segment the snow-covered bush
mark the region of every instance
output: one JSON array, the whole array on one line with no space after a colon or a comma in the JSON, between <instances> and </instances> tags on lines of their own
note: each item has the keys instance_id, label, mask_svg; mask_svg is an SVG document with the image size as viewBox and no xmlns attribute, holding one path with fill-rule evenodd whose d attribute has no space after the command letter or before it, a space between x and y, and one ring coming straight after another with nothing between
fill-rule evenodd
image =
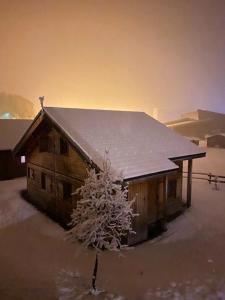
<instances>
[{"instance_id":1,"label":"snow-covered bush","mask_svg":"<svg viewBox=\"0 0 225 300\"><path fill-rule=\"evenodd\" d=\"M77 201L77 207L73 210L71 223L72 227L69 233L70 233L72 239L82 241L85 247L92 246L97 250L96 252L95 269L94 267L92 286L94 290L98 263L98 254L100 250L107 249L111 251L118 251L128 246L122 242L125 240L128 233L134 233L132 230L132 219L135 215L132 208L133 202L136 200L128 201L128 187L124 184L122 176L117 175L112 171L110 160L106 157L103 164L103 169L98 172L94 169L87 170L88 175L83 186L77 189L76 193L80 195L80 200Z\"/></svg>"}]
</instances>

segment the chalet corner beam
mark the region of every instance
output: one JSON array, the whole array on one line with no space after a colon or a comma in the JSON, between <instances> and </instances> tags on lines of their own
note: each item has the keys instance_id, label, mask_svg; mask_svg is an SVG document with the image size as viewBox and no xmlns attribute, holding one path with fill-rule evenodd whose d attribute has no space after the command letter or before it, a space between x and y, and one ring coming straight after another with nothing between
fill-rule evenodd
<instances>
[{"instance_id":1,"label":"chalet corner beam","mask_svg":"<svg viewBox=\"0 0 225 300\"><path fill-rule=\"evenodd\" d=\"M187 207L188 209L191 205L192 189L192 169L193 163L192 159L190 160L188 160L188 170L187 185Z\"/></svg>"}]
</instances>

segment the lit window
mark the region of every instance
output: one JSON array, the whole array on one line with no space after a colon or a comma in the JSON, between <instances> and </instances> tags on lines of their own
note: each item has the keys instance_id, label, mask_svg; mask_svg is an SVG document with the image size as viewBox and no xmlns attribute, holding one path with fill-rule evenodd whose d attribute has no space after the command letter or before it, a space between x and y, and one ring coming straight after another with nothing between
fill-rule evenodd
<instances>
[{"instance_id":1,"label":"lit window","mask_svg":"<svg viewBox=\"0 0 225 300\"><path fill-rule=\"evenodd\" d=\"M25 156L21 156L20 160L22 164L26 162L26 157Z\"/></svg>"}]
</instances>

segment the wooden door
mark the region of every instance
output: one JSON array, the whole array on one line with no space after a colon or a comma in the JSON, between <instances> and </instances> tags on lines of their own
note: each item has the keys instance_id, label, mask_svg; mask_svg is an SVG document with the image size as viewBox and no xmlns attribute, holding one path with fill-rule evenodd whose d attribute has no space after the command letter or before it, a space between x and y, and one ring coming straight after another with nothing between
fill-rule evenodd
<instances>
[{"instance_id":1,"label":"wooden door","mask_svg":"<svg viewBox=\"0 0 225 300\"><path fill-rule=\"evenodd\" d=\"M148 194L147 219L148 225L152 224L153 223L157 220L158 216L158 181L156 180L149 180L148 183Z\"/></svg>"},{"instance_id":2,"label":"wooden door","mask_svg":"<svg viewBox=\"0 0 225 300\"><path fill-rule=\"evenodd\" d=\"M163 180L159 180L158 183L158 187L157 204L157 219L163 219L165 216L165 211L166 209L165 204L166 206L165 199L165 190L164 192L165 185Z\"/></svg>"},{"instance_id":3,"label":"wooden door","mask_svg":"<svg viewBox=\"0 0 225 300\"><path fill-rule=\"evenodd\" d=\"M147 219L148 221L147 215L148 209L148 183L146 182L141 182L143 183L139 183L131 184L129 186L129 200L132 200L135 196L135 202L133 208L134 208L134 212L139 214L138 216L133 219L133 230L137 233L129 235L128 240L128 244L135 244L145 240L148 238L148 224Z\"/></svg>"}]
</instances>

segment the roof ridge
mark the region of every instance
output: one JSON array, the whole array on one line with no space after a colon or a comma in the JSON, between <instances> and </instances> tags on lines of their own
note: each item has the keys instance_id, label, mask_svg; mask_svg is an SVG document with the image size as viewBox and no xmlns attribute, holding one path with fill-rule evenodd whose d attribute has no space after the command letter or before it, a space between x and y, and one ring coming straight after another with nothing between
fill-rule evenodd
<instances>
[{"instance_id":1,"label":"roof ridge","mask_svg":"<svg viewBox=\"0 0 225 300\"><path fill-rule=\"evenodd\" d=\"M104 111L115 112L121 112L138 113L142 113L147 114L146 112L142 111L123 110L111 109L94 108L87 108L71 107L64 107L50 106L46 106L45 105L44 110L47 109L51 108L58 109L64 109L79 110L83 110L84 112L84 110L88 111L86 110L93 111L102 111L106 112Z\"/></svg>"}]
</instances>

